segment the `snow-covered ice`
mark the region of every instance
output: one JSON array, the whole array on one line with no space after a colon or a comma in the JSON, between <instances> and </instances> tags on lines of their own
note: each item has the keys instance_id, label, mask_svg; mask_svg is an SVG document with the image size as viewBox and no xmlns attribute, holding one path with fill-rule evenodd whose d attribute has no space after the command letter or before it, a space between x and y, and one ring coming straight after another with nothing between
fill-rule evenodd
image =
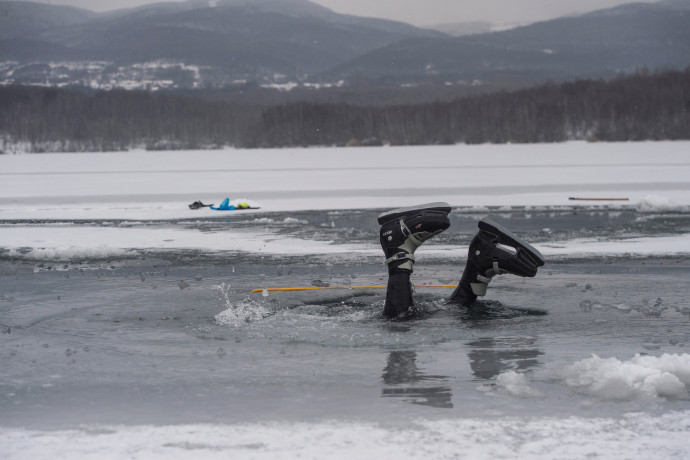
<instances>
[{"instance_id":1,"label":"snow-covered ice","mask_svg":"<svg viewBox=\"0 0 690 460\"><path fill-rule=\"evenodd\" d=\"M445 201L462 212L509 211L513 209L556 210L598 207L605 209L635 209L642 213L689 211L690 203L690 142L592 143L573 142L561 144L355 148L329 149L233 150L181 152L136 152L85 154L53 154L0 156L0 222L9 221L157 220L226 218L236 220L251 214L280 211L391 208L416 203ZM217 234L172 229L164 232L141 229L94 229L54 228L46 235L39 229L18 225L0 226L0 240L6 248L35 247L65 255L82 250L114 254L123 249L154 248L203 248L290 253L350 252L353 248L337 248L323 242L291 241L268 232ZM591 240L556 242L543 248L546 254L632 254L689 253L690 236L684 235L650 241L644 237L615 244ZM261 210L224 213L207 209L191 210L186 206L196 200L218 204L225 198L249 200ZM568 198L627 198L627 201L574 201Z\"/></svg>"},{"instance_id":2,"label":"snow-covered ice","mask_svg":"<svg viewBox=\"0 0 690 460\"><path fill-rule=\"evenodd\" d=\"M0 155L0 450L2 458L235 458L239 459L324 458L690 458L690 336L687 288L690 247L690 142L594 143L571 142L562 144L252 150L16 155ZM381 320L382 291L354 290L251 294L254 287L386 284L374 218L379 210L444 200L452 206L453 228L418 250L415 276L423 283L456 283L476 221L489 214L529 237L548 260L536 278L524 280L508 276L495 280L481 311L460 310L443 302L447 292L418 289L419 307L427 316L407 324ZM218 204L226 197L262 206L259 210L224 212L187 208L193 201ZM627 198L576 202L570 198Z\"/></svg>"},{"instance_id":3,"label":"snow-covered ice","mask_svg":"<svg viewBox=\"0 0 690 460\"><path fill-rule=\"evenodd\" d=\"M8 442L5 459L10 460L32 458L55 458L57 451L62 458L78 459L89 458L118 459L122 458L175 460L188 458L277 460L286 459L368 459L391 458L416 459L472 459L485 460L516 458L535 459L646 458L683 459L690 454L687 437L690 426L690 413L670 413L653 418L642 414L631 414L622 419L546 418L528 417L485 420L472 418L452 420L420 420L409 426L387 428L376 424L332 421L317 424L305 423L271 423L236 425L117 426L99 427L51 432L37 432L29 430L0 429L0 437Z\"/></svg>"},{"instance_id":4,"label":"snow-covered ice","mask_svg":"<svg viewBox=\"0 0 690 460\"><path fill-rule=\"evenodd\" d=\"M185 205L199 199L206 203L218 203L224 198L245 197L261 204L264 211L376 208L403 206L411 202L446 201L453 206L576 206L584 203L569 201L570 197L622 197L630 200L623 203L647 210L686 207L690 204L690 141L672 142L610 143L585 143L414 147L281 149L273 150L233 150L178 152L151 152L141 151L89 154L49 154L0 156L0 219L167 219L214 215L209 212L191 214ZM601 202L613 207L620 202Z\"/></svg>"}]
</instances>

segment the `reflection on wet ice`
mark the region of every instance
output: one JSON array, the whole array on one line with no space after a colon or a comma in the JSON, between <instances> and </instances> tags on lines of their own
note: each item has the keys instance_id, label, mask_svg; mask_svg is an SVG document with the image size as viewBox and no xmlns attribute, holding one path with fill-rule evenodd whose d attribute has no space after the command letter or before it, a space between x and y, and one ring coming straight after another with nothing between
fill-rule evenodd
<instances>
[{"instance_id":1,"label":"reflection on wet ice","mask_svg":"<svg viewBox=\"0 0 690 460\"><path fill-rule=\"evenodd\" d=\"M447 376L425 374L419 370L416 364L416 351L394 351L389 354L386 366L383 371L382 378L385 386L382 391L382 397L398 398L409 403L439 408L454 408L451 401L452 395L450 387L438 385L434 386L417 386L417 384L428 382L440 383L448 381Z\"/></svg>"},{"instance_id":2,"label":"reflection on wet ice","mask_svg":"<svg viewBox=\"0 0 690 460\"><path fill-rule=\"evenodd\" d=\"M490 337L475 340L466 344L472 348L468 354L473 374L477 379L491 379L508 370L523 371L538 365L539 363L538 357L544 353L533 346L536 341L533 337Z\"/></svg>"}]
</instances>

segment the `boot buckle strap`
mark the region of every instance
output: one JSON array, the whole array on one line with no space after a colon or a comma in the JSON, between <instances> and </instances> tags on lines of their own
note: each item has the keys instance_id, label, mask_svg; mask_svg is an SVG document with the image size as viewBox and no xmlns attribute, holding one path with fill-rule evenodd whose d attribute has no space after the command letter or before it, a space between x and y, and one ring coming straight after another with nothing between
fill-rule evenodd
<instances>
[{"instance_id":1,"label":"boot buckle strap","mask_svg":"<svg viewBox=\"0 0 690 460\"><path fill-rule=\"evenodd\" d=\"M492 278L490 277L486 277L479 274L476 275L477 280L483 283L488 284L491 282Z\"/></svg>"},{"instance_id":2,"label":"boot buckle strap","mask_svg":"<svg viewBox=\"0 0 690 460\"><path fill-rule=\"evenodd\" d=\"M393 262L406 259L411 261L414 262L415 260L414 254L406 253L408 252L401 251L390 257L386 259L384 263L387 265Z\"/></svg>"},{"instance_id":3,"label":"boot buckle strap","mask_svg":"<svg viewBox=\"0 0 690 460\"><path fill-rule=\"evenodd\" d=\"M479 274L477 276L477 280L484 283L488 284L492 280L493 276L509 273L508 271L500 269L497 261L493 261L493 267L485 272L486 277Z\"/></svg>"}]
</instances>

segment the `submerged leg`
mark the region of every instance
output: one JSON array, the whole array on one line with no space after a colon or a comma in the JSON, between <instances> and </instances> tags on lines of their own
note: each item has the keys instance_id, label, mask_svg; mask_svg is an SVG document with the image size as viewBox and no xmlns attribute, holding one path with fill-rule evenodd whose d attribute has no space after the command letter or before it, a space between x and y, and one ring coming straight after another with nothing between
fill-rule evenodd
<instances>
[{"instance_id":1,"label":"submerged leg","mask_svg":"<svg viewBox=\"0 0 690 460\"><path fill-rule=\"evenodd\" d=\"M388 317L392 318L400 316L412 315L414 311L413 307L414 303L412 295L411 270L397 268L389 266L389 276L388 280L385 304L383 314Z\"/></svg>"},{"instance_id":2,"label":"submerged leg","mask_svg":"<svg viewBox=\"0 0 690 460\"><path fill-rule=\"evenodd\" d=\"M377 222L381 224L380 235L380 242L386 258L385 262L388 266L389 276L384 313L388 317L399 317L414 313L414 307L410 277L413 271L414 257L415 250L427 240L447 229L451 225L447 216L450 211L450 205L441 202L396 209L380 214Z\"/></svg>"},{"instance_id":3,"label":"submerged leg","mask_svg":"<svg viewBox=\"0 0 690 460\"><path fill-rule=\"evenodd\" d=\"M532 246L505 228L485 217L478 223L479 231L475 236L470 244L467 262L458 286L451 296L450 301L465 306L469 306L480 296L486 295L488 285L493 276L508 273L524 277L534 277L539 267L545 264L543 256Z\"/></svg>"}]
</instances>

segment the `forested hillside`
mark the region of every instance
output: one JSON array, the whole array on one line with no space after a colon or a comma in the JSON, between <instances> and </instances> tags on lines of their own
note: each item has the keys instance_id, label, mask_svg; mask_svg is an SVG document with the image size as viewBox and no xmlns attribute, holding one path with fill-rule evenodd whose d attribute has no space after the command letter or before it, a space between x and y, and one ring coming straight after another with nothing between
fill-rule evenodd
<instances>
[{"instance_id":1,"label":"forested hillside","mask_svg":"<svg viewBox=\"0 0 690 460\"><path fill-rule=\"evenodd\" d=\"M250 108L188 97L119 90L89 93L59 89L15 86L0 88L0 136L13 143L29 143L31 151L92 151L125 150L133 148L161 149L210 148L226 145L242 145L248 141L242 137L250 128L251 120L257 119L259 112Z\"/></svg>"},{"instance_id":2,"label":"forested hillside","mask_svg":"<svg viewBox=\"0 0 690 460\"><path fill-rule=\"evenodd\" d=\"M97 151L139 148L156 149L189 149L234 146L239 148L329 145L382 145L530 142L559 142L569 140L625 141L632 140L690 139L690 69L653 74L642 73L610 80L583 80L561 84L549 84L509 93L505 92L435 103L377 106L356 106L343 103L295 103L266 107L161 93L114 91L85 92L62 89L16 86L0 87L0 151Z\"/></svg>"},{"instance_id":3,"label":"forested hillside","mask_svg":"<svg viewBox=\"0 0 690 460\"><path fill-rule=\"evenodd\" d=\"M460 99L451 102L391 107L355 107L344 104L289 104L265 110L252 138L256 146L338 145L364 143L372 144L389 143L394 145L459 143L556 142L571 140L591 140L614 141L672 139L690 139L690 69L683 72L670 72L652 75L638 75L610 80L584 80L556 85L551 84L509 93L500 93Z\"/></svg>"}]
</instances>

